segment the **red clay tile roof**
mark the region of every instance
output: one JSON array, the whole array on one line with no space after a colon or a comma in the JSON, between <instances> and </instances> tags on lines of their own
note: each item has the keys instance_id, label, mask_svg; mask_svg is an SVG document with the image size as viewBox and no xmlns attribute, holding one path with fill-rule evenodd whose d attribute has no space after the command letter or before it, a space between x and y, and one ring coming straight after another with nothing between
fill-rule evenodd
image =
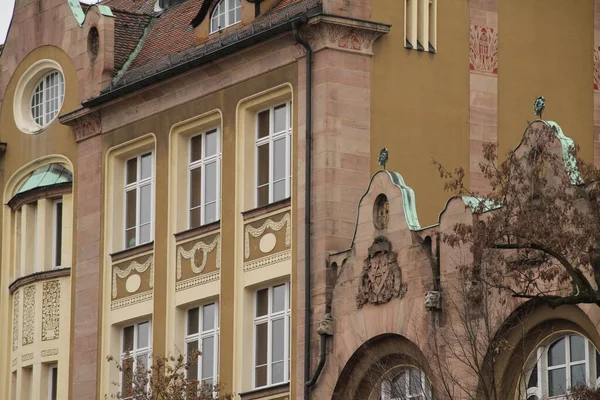
<instances>
[{"instance_id":1,"label":"red clay tile roof","mask_svg":"<svg viewBox=\"0 0 600 400\"><path fill-rule=\"evenodd\" d=\"M124 65L137 46L152 18L150 15L143 15L114 10L113 12L115 16L115 31L114 68L115 74L122 69Z\"/></svg>"}]
</instances>

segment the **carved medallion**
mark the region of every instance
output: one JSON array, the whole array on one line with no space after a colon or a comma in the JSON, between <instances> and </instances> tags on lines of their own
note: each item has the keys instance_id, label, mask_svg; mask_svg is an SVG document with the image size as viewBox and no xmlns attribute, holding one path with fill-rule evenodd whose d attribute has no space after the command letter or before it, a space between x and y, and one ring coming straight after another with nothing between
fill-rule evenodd
<instances>
[{"instance_id":1,"label":"carved medallion","mask_svg":"<svg viewBox=\"0 0 600 400\"><path fill-rule=\"evenodd\" d=\"M391 251L391 244L384 236L380 236L375 239L373 244L369 249L369 255L365 260L364 266L361 273L357 297L357 307L360 308L366 303L377 304L388 303L393 297L398 297L402 298L405 294L407 289L406 285L402 283L401 271L398 265L396 252Z\"/></svg>"}]
</instances>

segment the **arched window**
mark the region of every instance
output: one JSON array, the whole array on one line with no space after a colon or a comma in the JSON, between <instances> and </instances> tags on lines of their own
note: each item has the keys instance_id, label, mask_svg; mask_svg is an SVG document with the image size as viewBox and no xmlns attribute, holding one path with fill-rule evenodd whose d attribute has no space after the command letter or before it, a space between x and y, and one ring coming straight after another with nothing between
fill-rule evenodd
<instances>
[{"instance_id":1,"label":"arched window","mask_svg":"<svg viewBox=\"0 0 600 400\"><path fill-rule=\"evenodd\" d=\"M241 0L221 0L214 9L211 19L210 33L211 34L240 22L241 20Z\"/></svg>"},{"instance_id":2,"label":"arched window","mask_svg":"<svg viewBox=\"0 0 600 400\"><path fill-rule=\"evenodd\" d=\"M538 400L543 398L566 395L569 389L579 386L597 387L599 382L597 362L600 362L600 356L592 344L583 336L575 334L569 334L556 339L547 346L541 346L537 349L534 362L527 377L526 400Z\"/></svg>"},{"instance_id":3,"label":"arched window","mask_svg":"<svg viewBox=\"0 0 600 400\"><path fill-rule=\"evenodd\" d=\"M39 127L43 127L49 124L57 115L62 105L64 97L64 79L62 74L58 71L53 71L43 76L34 89L31 97L30 106L32 118Z\"/></svg>"},{"instance_id":4,"label":"arched window","mask_svg":"<svg viewBox=\"0 0 600 400\"><path fill-rule=\"evenodd\" d=\"M424 372L414 367L403 367L396 374L391 376L391 379L383 379L381 387L381 400L431 400L431 389L429 381Z\"/></svg>"}]
</instances>

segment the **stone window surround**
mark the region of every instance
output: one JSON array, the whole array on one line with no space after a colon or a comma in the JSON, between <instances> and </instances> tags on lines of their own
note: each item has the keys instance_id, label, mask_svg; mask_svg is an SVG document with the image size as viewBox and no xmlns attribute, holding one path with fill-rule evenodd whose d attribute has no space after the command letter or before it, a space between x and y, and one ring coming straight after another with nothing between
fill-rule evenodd
<instances>
[{"instance_id":1,"label":"stone window surround","mask_svg":"<svg viewBox=\"0 0 600 400\"><path fill-rule=\"evenodd\" d=\"M34 121L31 111L31 98L34 89L43 77L53 71L57 71L64 77L63 69L55 60L44 59L36 62L32 65L23 73L18 82L15 89L13 112L16 125L24 134L36 134L41 132L48 128L60 113L60 109L63 107L64 101L60 104L59 110L53 120L41 127Z\"/></svg>"}]
</instances>

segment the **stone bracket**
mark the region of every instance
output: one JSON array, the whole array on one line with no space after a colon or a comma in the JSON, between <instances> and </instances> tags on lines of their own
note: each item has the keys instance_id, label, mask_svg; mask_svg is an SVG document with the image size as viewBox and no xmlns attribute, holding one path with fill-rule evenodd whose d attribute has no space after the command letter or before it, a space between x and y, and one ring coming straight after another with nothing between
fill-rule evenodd
<instances>
[{"instance_id":1,"label":"stone bracket","mask_svg":"<svg viewBox=\"0 0 600 400\"><path fill-rule=\"evenodd\" d=\"M76 142L79 142L101 134L102 129L100 113L96 110L91 112L78 114L72 113L60 118L60 123L70 126L75 134L75 138Z\"/></svg>"},{"instance_id":2,"label":"stone bracket","mask_svg":"<svg viewBox=\"0 0 600 400\"><path fill-rule=\"evenodd\" d=\"M373 44L379 37L389 32L391 26L386 24L335 16L320 15L310 19L308 25L303 29L302 34L312 47L313 51L317 51L327 48L368 55L373 55Z\"/></svg>"}]
</instances>

